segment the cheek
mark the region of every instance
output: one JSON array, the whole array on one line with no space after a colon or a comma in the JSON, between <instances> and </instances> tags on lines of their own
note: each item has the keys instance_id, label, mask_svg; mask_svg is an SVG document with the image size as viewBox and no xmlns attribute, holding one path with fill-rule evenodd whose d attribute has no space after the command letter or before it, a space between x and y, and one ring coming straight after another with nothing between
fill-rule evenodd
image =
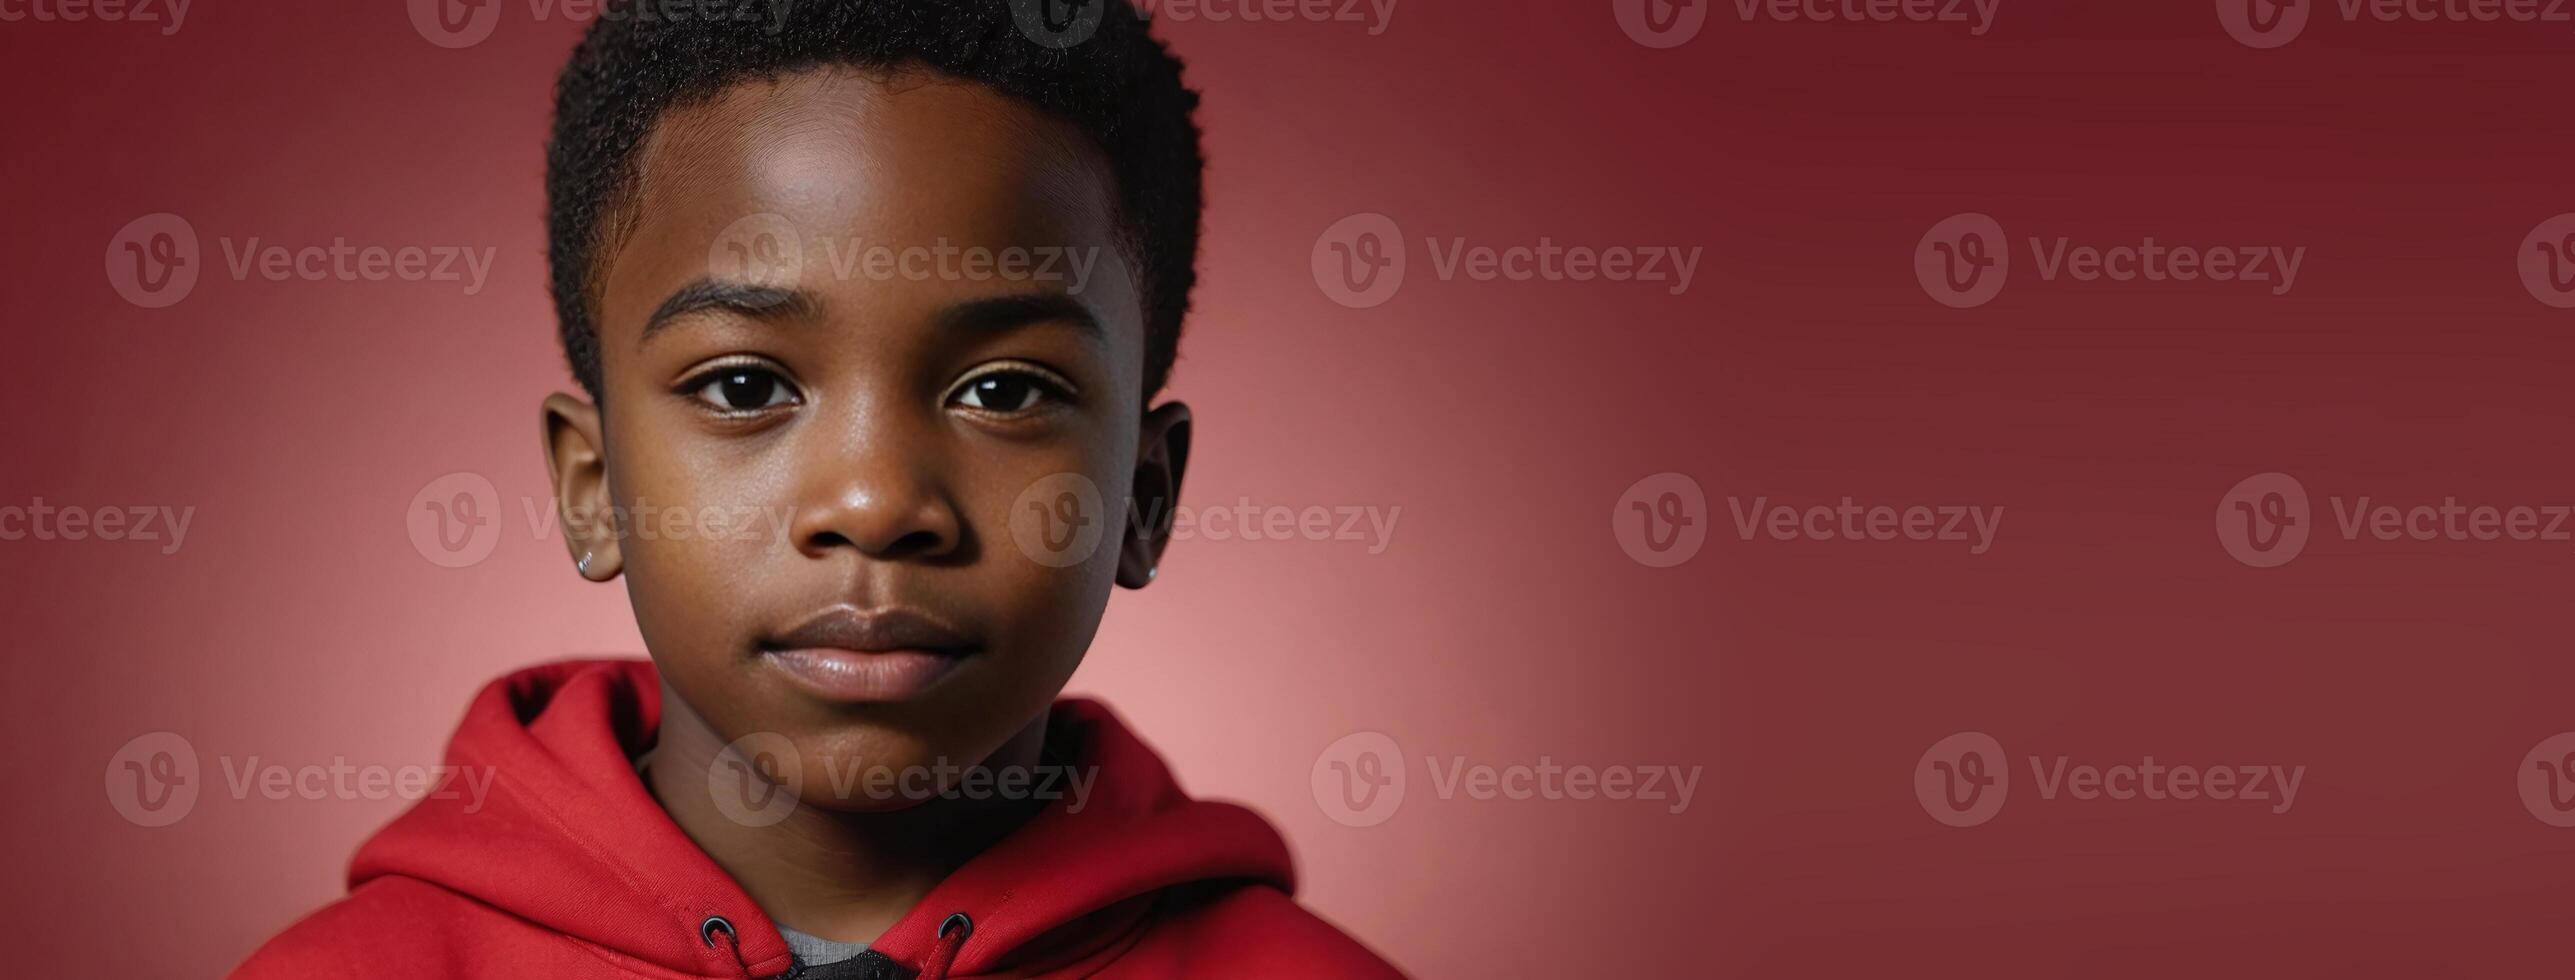
<instances>
[{"instance_id":1,"label":"cheek","mask_svg":"<svg viewBox=\"0 0 2575 980\"><path fill-rule=\"evenodd\" d=\"M1103 545L1098 556L1081 564L1059 568L1043 566L1010 553L1006 573L996 575L994 585L1008 597L1010 645L1046 660L1067 662L1066 673L1079 659L1099 625L1108 598L1114 587L1115 557L1113 550Z\"/></svg>"},{"instance_id":2,"label":"cheek","mask_svg":"<svg viewBox=\"0 0 2575 980\"><path fill-rule=\"evenodd\" d=\"M647 646L658 652L701 649L732 642L724 622L692 612L737 607L728 597L756 588L765 557L779 543L786 516L778 504L754 493L759 482L749 474L692 460L676 441L646 442L611 450L610 480L620 523L624 578Z\"/></svg>"},{"instance_id":3,"label":"cheek","mask_svg":"<svg viewBox=\"0 0 2575 980\"><path fill-rule=\"evenodd\" d=\"M969 479L976 492L968 506L978 542L978 589L984 601L1007 621L1010 645L1034 658L1061 662L1067 675L1091 640L1114 584L1118 559L1129 516L1126 502L1132 475L1116 453L1068 453L1015 461L991 460Z\"/></svg>"}]
</instances>

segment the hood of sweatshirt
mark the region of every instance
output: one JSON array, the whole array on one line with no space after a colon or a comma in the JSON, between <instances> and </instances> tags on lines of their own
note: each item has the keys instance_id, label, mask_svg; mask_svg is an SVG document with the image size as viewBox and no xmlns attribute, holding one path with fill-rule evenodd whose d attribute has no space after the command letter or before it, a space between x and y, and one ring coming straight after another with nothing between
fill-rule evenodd
<instances>
[{"instance_id":1,"label":"hood of sweatshirt","mask_svg":"<svg viewBox=\"0 0 2575 980\"><path fill-rule=\"evenodd\" d=\"M659 808L631 761L653 743L662 705L653 665L636 659L555 662L519 671L491 683L474 698L446 753L449 765L491 781L483 796L431 793L366 843L352 861L350 888L393 875L430 883L614 955L693 977L769 977L789 973L795 961L770 918ZM1284 841L1261 817L1238 805L1192 800L1178 789L1164 763L1099 703L1070 698L1057 704L1054 753L1094 778L1086 795L1056 800L1025 826L950 875L869 949L926 978L1041 972L1090 957L1134 931L1154 893L1195 882L1259 883L1291 892L1294 878Z\"/></svg>"}]
</instances>

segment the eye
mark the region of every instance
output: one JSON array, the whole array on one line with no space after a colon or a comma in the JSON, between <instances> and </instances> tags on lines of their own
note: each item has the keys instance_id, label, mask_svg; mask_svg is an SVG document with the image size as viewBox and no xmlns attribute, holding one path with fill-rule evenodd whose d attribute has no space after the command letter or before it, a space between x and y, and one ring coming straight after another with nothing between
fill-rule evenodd
<instances>
[{"instance_id":1,"label":"eye","mask_svg":"<svg viewBox=\"0 0 2575 980\"><path fill-rule=\"evenodd\" d=\"M727 414L751 414L798 403L801 398L793 386L774 370L754 365L722 366L690 382L692 395L708 408Z\"/></svg>"},{"instance_id":2,"label":"eye","mask_svg":"<svg viewBox=\"0 0 2575 980\"><path fill-rule=\"evenodd\" d=\"M1061 402L1067 400L1070 385L1059 377L1030 365L1014 365L989 370L974 376L962 383L951 397L953 403L968 409L991 414L1021 414L1041 408L1049 402Z\"/></svg>"}]
</instances>

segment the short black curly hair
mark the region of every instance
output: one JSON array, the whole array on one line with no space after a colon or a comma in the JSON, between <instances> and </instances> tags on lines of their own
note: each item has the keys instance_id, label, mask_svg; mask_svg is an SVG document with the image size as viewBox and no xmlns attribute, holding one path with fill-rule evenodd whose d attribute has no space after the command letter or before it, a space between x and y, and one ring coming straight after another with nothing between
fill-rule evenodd
<instances>
[{"instance_id":1,"label":"short black curly hair","mask_svg":"<svg viewBox=\"0 0 2575 980\"><path fill-rule=\"evenodd\" d=\"M1195 113L1200 96L1182 82L1182 63L1148 31L1147 17L1127 0L1067 0L1073 21L1056 20L1055 0L733 0L739 8L723 14L708 0L691 0L687 17L656 14L657 0L610 0L576 48L559 78L546 173L550 278L562 345L576 379L595 401L602 396L597 319L598 253L634 192L637 154L661 118L675 109L710 100L735 83L827 67L893 69L917 65L992 88L1070 122L1102 147L1113 171L1123 248L1136 270L1146 321L1143 399L1158 393L1169 376L1195 276L1204 165Z\"/></svg>"}]
</instances>

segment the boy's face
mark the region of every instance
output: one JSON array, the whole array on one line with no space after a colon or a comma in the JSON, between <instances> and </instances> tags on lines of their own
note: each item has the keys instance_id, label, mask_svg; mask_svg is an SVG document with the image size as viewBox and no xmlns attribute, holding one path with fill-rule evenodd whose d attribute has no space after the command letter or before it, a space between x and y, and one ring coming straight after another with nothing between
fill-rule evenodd
<instances>
[{"instance_id":1,"label":"boy's face","mask_svg":"<svg viewBox=\"0 0 2575 980\"><path fill-rule=\"evenodd\" d=\"M814 71L736 86L709 103L668 113L644 148L624 219L599 249L596 295L604 415L568 395L548 400L549 448L575 557L590 553L590 579L624 574L643 637L672 691L726 741L772 732L794 745L806 802L842 810L896 809L920 800L849 785L851 772L931 770L981 761L1043 714L1085 654L1113 583L1145 584L1164 540L1129 514L1131 499L1167 513L1186 453L1187 411L1175 403L1143 411L1143 306L1118 241L1111 170L1079 130L982 86L916 72ZM1063 550L1077 520L1099 528L1096 548Z\"/></svg>"}]
</instances>

